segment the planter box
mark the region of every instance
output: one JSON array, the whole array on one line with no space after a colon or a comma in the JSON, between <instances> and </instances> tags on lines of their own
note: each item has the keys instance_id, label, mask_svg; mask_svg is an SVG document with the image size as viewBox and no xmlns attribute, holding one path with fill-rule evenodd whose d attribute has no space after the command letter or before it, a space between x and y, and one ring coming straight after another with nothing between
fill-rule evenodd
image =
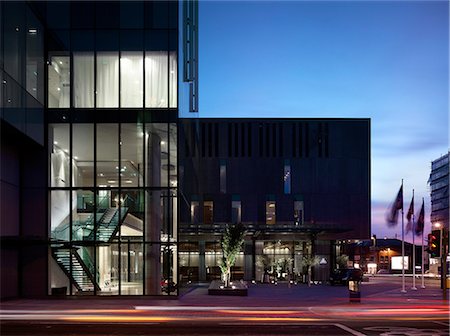
<instances>
[{"instance_id":1,"label":"planter box","mask_svg":"<svg viewBox=\"0 0 450 336\"><path fill-rule=\"evenodd\" d=\"M239 281L233 281L232 284L233 287L227 288L223 288L223 282L219 280L213 280L210 285L208 289L208 295L212 295L233 296L247 296L248 294L248 289L246 284Z\"/></svg>"}]
</instances>

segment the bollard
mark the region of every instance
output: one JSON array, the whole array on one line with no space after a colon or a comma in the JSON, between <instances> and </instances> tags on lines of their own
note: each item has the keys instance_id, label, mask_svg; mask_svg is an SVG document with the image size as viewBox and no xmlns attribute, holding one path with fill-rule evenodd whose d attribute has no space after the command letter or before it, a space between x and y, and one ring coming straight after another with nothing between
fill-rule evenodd
<instances>
[{"instance_id":1,"label":"bollard","mask_svg":"<svg viewBox=\"0 0 450 336\"><path fill-rule=\"evenodd\" d=\"M361 281L354 280L350 280L348 281L349 299L350 303L360 303L361 301L360 282Z\"/></svg>"}]
</instances>

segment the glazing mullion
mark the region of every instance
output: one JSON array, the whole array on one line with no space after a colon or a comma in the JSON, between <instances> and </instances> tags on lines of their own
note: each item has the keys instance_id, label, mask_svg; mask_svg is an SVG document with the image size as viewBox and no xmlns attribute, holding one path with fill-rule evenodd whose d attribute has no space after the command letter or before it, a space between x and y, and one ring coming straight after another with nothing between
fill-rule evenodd
<instances>
[{"instance_id":1,"label":"glazing mullion","mask_svg":"<svg viewBox=\"0 0 450 336\"><path fill-rule=\"evenodd\" d=\"M118 225L120 225L121 213L121 150L122 152L121 143L121 122L119 122L117 132L118 130L118 144L117 142L118 150L118 190L117 188L118 196L118 221L119 219ZM118 290L118 294L120 297L122 288L121 285L121 278L122 270L121 259L122 255L121 236L120 228L119 226L118 239ZM119 89L118 98L118 103L119 115L121 110L122 105L121 104L121 93L122 89L121 84L121 53L122 55L121 46L121 37L119 33L119 43L120 49L119 47L118 78L118 85Z\"/></svg>"},{"instance_id":2,"label":"glazing mullion","mask_svg":"<svg viewBox=\"0 0 450 336\"><path fill-rule=\"evenodd\" d=\"M72 293L73 282L73 265L72 261L73 239L73 201L72 196L73 188L73 162L72 158L73 150L73 132L72 121L70 117L69 122L69 175L69 224L69 271L71 275L69 279L70 285L70 295L74 294ZM72 95L70 91L70 102L72 99ZM70 63L72 63L72 58L70 58ZM72 87L72 77L71 80L71 89Z\"/></svg>"}]
</instances>

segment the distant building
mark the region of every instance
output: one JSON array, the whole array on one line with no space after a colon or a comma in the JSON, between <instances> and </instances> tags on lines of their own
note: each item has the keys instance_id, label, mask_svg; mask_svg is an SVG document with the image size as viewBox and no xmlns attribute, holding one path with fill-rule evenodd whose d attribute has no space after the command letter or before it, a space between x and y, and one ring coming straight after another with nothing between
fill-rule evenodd
<instances>
[{"instance_id":1,"label":"distant building","mask_svg":"<svg viewBox=\"0 0 450 336\"><path fill-rule=\"evenodd\" d=\"M433 161L431 165L431 172L429 180L431 195L431 224L439 223L449 230L449 153L448 153Z\"/></svg>"},{"instance_id":2,"label":"distant building","mask_svg":"<svg viewBox=\"0 0 450 336\"><path fill-rule=\"evenodd\" d=\"M302 273L302 257L312 254L318 256L322 262L314 270L315 280L323 281L328 280L330 270L334 268L340 247L337 240L368 239L370 235L370 119L237 119L225 118L221 119L181 119L179 151L179 189L182 194L180 205L179 270L182 280L202 281L220 278L219 265L221 261L220 237L227 223L242 223L247 229L245 245L237 260L233 275L235 279L263 281L270 279L285 279L288 273Z\"/></svg>"},{"instance_id":3,"label":"distant building","mask_svg":"<svg viewBox=\"0 0 450 336\"><path fill-rule=\"evenodd\" d=\"M391 273L397 273L401 272L401 268L397 267L399 263L392 259L398 256L401 261L402 249L402 241L398 239L390 239L379 239L363 240L348 244L344 248L343 253L349 256L349 265L359 268L368 273L386 272ZM405 270L410 273L412 271L413 257L413 246L410 242L405 242L405 255L408 259L408 265ZM421 266L422 246L416 245L416 266ZM426 263L428 263L428 258L426 258Z\"/></svg>"}]
</instances>

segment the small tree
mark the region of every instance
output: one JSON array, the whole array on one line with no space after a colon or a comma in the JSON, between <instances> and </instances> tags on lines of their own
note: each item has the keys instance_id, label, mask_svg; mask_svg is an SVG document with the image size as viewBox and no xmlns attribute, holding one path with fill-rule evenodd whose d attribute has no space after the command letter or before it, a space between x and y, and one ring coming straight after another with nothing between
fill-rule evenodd
<instances>
[{"instance_id":1,"label":"small tree","mask_svg":"<svg viewBox=\"0 0 450 336\"><path fill-rule=\"evenodd\" d=\"M347 255L343 254L339 256L336 259L337 268L346 268L349 258Z\"/></svg>"},{"instance_id":2,"label":"small tree","mask_svg":"<svg viewBox=\"0 0 450 336\"><path fill-rule=\"evenodd\" d=\"M245 229L243 225L239 223L235 225L228 225L221 239L221 244L223 255L222 260L220 264L222 278L225 287L229 287L231 278L231 267L235 264L236 258L239 252L244 241Z\"/></svg>"},{"instance_id":3,"label":"small tree","mask_svg":"<svg viewBox=\"0 0 450 336\"><path fill-rule=\"evenodd\" d=\"M318 265L320 261L320 259L318 256L310 255L304 255L302 258L301 263L302 265L306 270L308 285L310 288L311 284L311 275L312 267Z\"/></svg>"}]
</instances>

